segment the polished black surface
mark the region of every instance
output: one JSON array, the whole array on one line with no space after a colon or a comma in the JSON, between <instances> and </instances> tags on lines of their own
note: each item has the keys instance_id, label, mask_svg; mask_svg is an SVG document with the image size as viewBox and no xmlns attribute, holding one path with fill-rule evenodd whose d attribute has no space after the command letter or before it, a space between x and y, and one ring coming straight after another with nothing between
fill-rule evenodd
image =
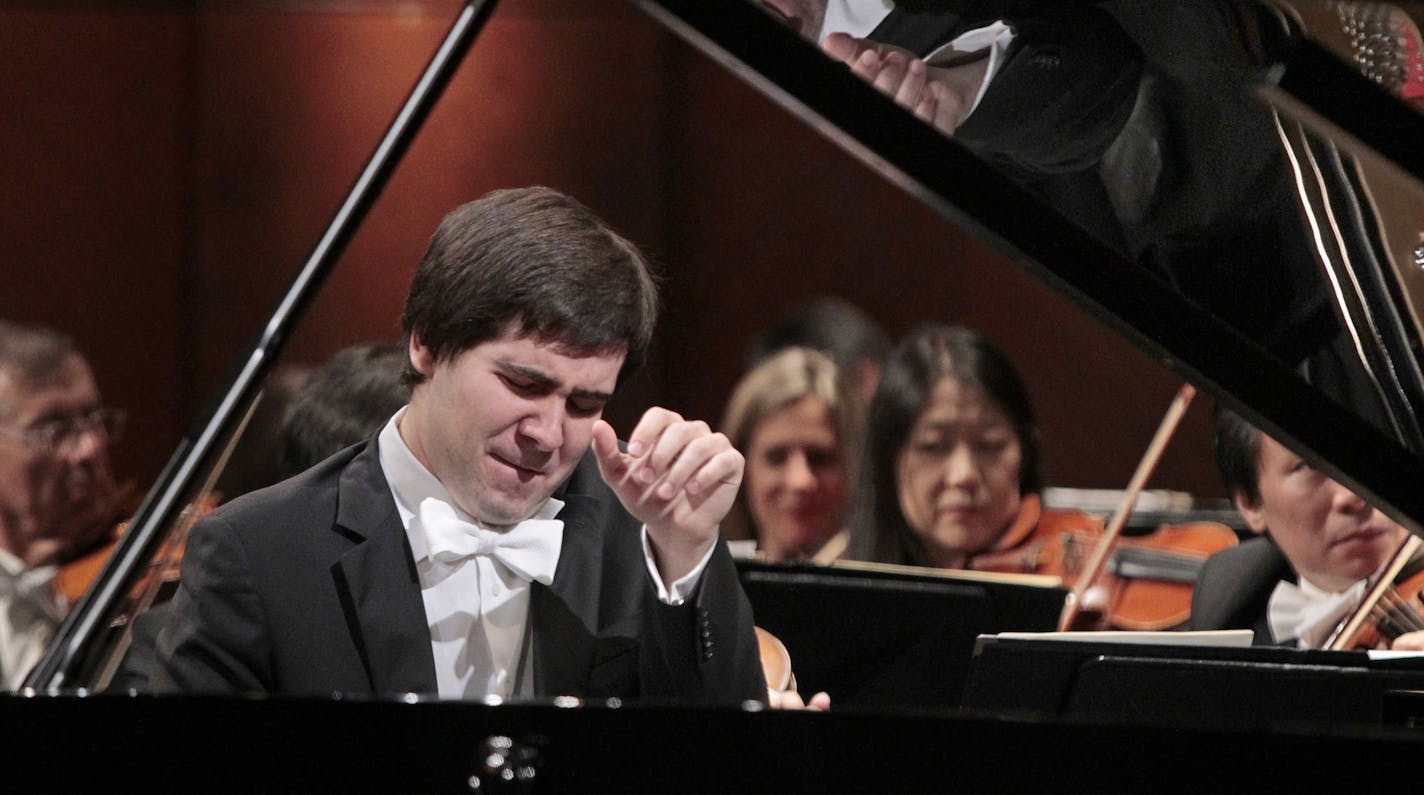
<instances>
[{"instance_id":1,"label":"polished black surface","mask_svg":"<svg viewBox=\"0 0 1424 795\"><path fill-rule=\"evenodd\" d=\"M1053 136L1026 131L1060 129L1071 105L996 138L986 116L961 139L947 139L856 79L745 0L639 0L642 6L956 223L970 228L1162 362L1305 453L1323 469L1378 500L1417 533L1424 514L1424 465L1408 435L1355 392L1350 378L1302 377L1302 364L1338 343L1340 315L1328 298L1275 134L1275 117L1256 91L1273 86L1420 174L1411 143L1424 139L1419 120L1319 49L1273 29L1260 4L1178 0L1057 4L1053 19L1070 37L1075 14L1110 48L1084 69L1103 90L1104 123L1085 126L1087 141L1055 149ZM1395 727L1411 722L1410 701L1394 689L1419 686L1417 672L1382 669L1362 701L1355 686L1371 669L1307 659L1269 691L1251 691L1256 665L1296 666L1253 651L1209 703L1255 705L1264 692L1278 699L1322 690L1325 703L1281 702L1296 711L1269 715L1211 708L1174 682L1219 683L1219 661L1094 655L1088 668L1053 675L1034 655L1005 650L999 673L1031 694L1053 676L1098 683L1059 712L983 699L973 712L902 703L891 710L839 706L829 715L707 709L678 705L479 704L390 701L222 699L68 695L0 698L0 721L11 727L11 758L44 771L54 791L155 783L174 791L730 791L851 791L1109 789L1316 788L1326 775L1348 774L1358 787L1395 781L1424 750L1424 735ZM1112 687L1141 673L1138 690ZM1045 4L1003 3L1013 9L1041 10ZM1153 695L1172 709L1143 708Z\"/></svg>"},{"instance_id":2,"label":"polished black surface","mask_svg":"<svg viewBox=\"0 0 1424 795\"><path fill-rule=\"evenodd\" d=\"M1301 452L1318 467L1371 498L1417 533L1424 513L1424 461L1419 454L1417 333L1408 328L1358 332L1365 322L1348 317L1327 274L1281 128L1294 124L1257 95L1272 87L1312 105L1312 115L1349 114L1350 108L1391 103L1379 141L1424 140L1424 120L1333 58L1322 68L1320 48L1303 39L1274 3L1198 1L1070 3L929 1L913 5L970 21L1005 19L1025 30L1027 61L1080 67L1083 85L1059 73L1036 83L1005 68L985 90L985 108L1004 130L960 129L950 138L909 114L747 0L639 0L649 12L954 222L971 229L1162 362ZM1092 119L1066 123L1061 93L1098 98ZM1329 75L1329 98L1354 97L1331 104L1305 88L1320 70ZM1035 91L1042 97L995 98L995 93ZM1373 118L1350 117L1348 126L1370 128Z\"/></svg>"},{"instance_id":3,"label":"polished black surface","mask_svg":"<svg viewBox=\"0 0 1424 795\"><path fill-rule=\"evenodd\" d=\"M845 710L835 714L749 712L675 706L640 707L593 705L421 703L98 696L0 697L0 722L25 730L9 733L9 757L17 767L43 772L48 792L145 787L177 792L701 792L1130 791L1313 787L1346 774L1355 786L1377 786L1396 779L1424 750L1424 734L1356 726L1302 727L1284 725L1270 735L1228 725L1166 727L1141 720L1060 722L918 710L891 716Z\"/></svg>"}]
</instances>

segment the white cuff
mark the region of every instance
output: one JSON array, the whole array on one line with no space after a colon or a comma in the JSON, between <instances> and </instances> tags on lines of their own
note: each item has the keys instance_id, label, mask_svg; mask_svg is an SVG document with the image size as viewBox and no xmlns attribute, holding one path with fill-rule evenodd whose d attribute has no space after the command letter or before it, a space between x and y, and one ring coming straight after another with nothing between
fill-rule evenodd
<instances>
[{"instance_id":1,"label":"white cuff","mask_svg":"<svg viewBox=\"0 0 1424 795\"><path fill-rule=\"evenodd\" d=\"M716 547L717 541L713 542L704 556L691 572L675 581L669 586L665 584L656 564L650 539L645 524L642 528L642 542L646 565L657 590L658 599L665 604L674 605L682 605L687 596L694 590Z\"/></svg>"}]
</instances>

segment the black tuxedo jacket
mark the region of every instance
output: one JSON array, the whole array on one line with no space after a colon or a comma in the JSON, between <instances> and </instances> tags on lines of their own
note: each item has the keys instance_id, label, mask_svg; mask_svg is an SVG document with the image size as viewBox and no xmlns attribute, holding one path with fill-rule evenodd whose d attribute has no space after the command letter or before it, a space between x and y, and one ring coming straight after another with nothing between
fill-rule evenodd
<instances>
[{"instance_id":1,"label":"black tuxedo jacket","mask_svg":"<svg viewBox=\"0 0 1424 795\"><path fill-rule=\"evenodd\" d=\"M1193 592L1190 626L1194 630L1249 629L1254 630L1253 644L1258 645L1271 645L1279 643L1271 634L1267 617L1268 601L1277 584L1282 581L1296 582L1296 576L1283 554L1268 536L1260 536L1212 555L1199 573Z\"/></svg>"},{"instance_id":2,"label":"black tuxedo jacket","mask_svg":"<svg viewBox=\"0 0 1424 795\"><path fill-rule=\"evenodd\" d=\"M334 693L436 693L437 687L430 636L412 553L372 440L337 454L306 473L223 506L194 527L183 562L182 585L158 637L152 685L160 691L326 695ZM720 543L693 596L681 607L659 602L644 561L638 523L601 480L590 452L556 495L563 502L564 542L552 585L531 585L533 687L536 695L615 696L736 702L766 697L749 607L724 544Z\"/></svg>"}]
</instances>

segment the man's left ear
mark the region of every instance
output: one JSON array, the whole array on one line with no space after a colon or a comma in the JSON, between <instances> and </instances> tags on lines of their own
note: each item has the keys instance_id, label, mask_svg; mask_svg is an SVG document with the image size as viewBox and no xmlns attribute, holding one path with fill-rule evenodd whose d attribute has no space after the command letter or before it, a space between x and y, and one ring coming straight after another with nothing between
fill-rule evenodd
<instances>
[{"instance_id":1,"label":"man's left ear","mask_svg":"<svg viewBox=\"0 0 1424 795\"><path fill-rule=\"evenodd\" d=\"M434 371L436 362L433 351L422 343L419 336L419 332L413 330L410 335L409 346L409 357L412 367L424 377L430 378Z\"/></svg>"},{"instance_id":2,"label":"man's left ear","mask_svg":"<svg viewBox=\"0 0 1424 795\"><path fill-rule=\"evenodd\" d=\"M1259 502L1252 502L1241 489L1237 489L1233 494L1233 502L1236 508L1252 531L1257 534L1263 534L1267 529L1264 517L1264 513Z\"/></svg>"}]
</instances>

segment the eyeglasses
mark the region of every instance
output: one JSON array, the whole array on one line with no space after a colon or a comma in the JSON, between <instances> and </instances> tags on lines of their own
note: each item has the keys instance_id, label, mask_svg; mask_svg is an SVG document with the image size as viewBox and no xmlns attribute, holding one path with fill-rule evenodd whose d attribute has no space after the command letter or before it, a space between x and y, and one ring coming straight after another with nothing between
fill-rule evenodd
<instances>
[{"instance_id":1,"label":"eyeglasses","mask_svg":"<svg viewBox=\"0 0 1424 795\"><path fill-rule=\"evenodd\" d=\"M0 432L20 441L35 451L56 455L69 455L78 450L86 435L92 433L105 443L113 444L120 440L127 416L123 410L110 408L98 408L82 415L53 419L28 428L0 427Z\"/></svg>"}]
</instances>

